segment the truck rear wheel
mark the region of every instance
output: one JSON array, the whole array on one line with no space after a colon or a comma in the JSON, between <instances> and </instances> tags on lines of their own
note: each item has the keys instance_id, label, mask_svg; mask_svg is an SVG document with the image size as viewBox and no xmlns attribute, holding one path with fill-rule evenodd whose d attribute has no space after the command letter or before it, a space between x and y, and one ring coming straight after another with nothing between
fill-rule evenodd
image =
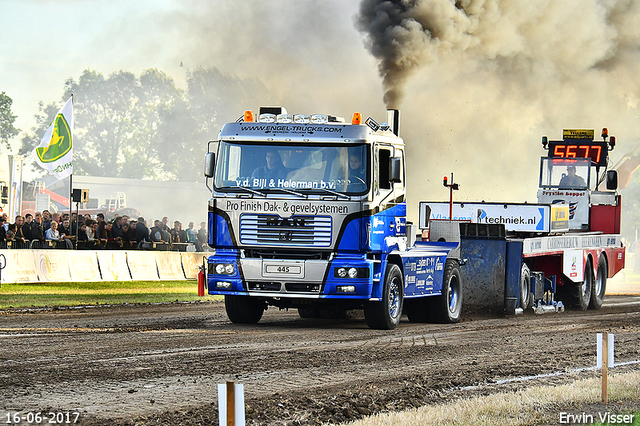
<instances>
[{"instance_id":1,"label":"truck rear wheel","mask_svg":"<svg viewBox=\"0 0 640 426\"><path fill-rule=\"evenodd\" d=\"M403 306L403 277L399 267L394 264L389 264L386 272L383 289L382 301L378 302L367 302L364 307L364 312L366 323L370 328L388 330L395 329L399 324Z\"/></svg>"},{"instance_id":2,"label":"truck rear wheel","mask_svg":"<svg viewBox=\"0 0 640 426\"><path fill-rule=\"evenodd\" d=\"M246 296L225 295L225 306L228 318L231 322L241 324L254 324L259 322L264 312L266 306L264 301L263 301Z\"/></svg>"},{"instance_id":3,"label":"truck rear wheel","mask_svg":"<svg viewBox=\"0 0 640 426\"><path fill-rule=\"evenodd\" d=\"M458 262L454 260L448 259L445 264L442 295L425 299L429 301L429 314L432 321L438 323L455 323L459 321L462 307L462 285L460 269Z\"/></svg>"},{"instance_id":4,"label":"truck rear wheel","mask_svg":"<svg viewBox=\"0 0 640 426\"><path fill-rule=\"evenodd\" d=\"M593 309L598 309L602 306L605 296L607 276L608 274L607 262L604 256L601 254L599 258L597 271L596 275L592 289L590 302L589 307Z\"/></svg>"},{"instance_id":5,"label":"truck rear wheel","mask_svg":"<svg viewBox=\"0 0 640 426\"><path fill-rule=\"evenodd\" d=\"M590 259L588 259L585 265L584 276L583 282L578 284L574 286L574 304L581 310L587 310L589 306L591 297L592 289L594 285L593 269L592 264Z\"/></svg>"},{"instance_id":6,"label":"truck rear wheel","mask_svg":"<svg viewBox=\"0 0 640 426\"><path fill-rule=\"evenodd\" d=\"M531 275L529 267L524 263L522 265L520 279L520 307L525 311L531 304L531 299L532 297L530 289L531 289L530 280Z\"/></svg>"}]
</instances>

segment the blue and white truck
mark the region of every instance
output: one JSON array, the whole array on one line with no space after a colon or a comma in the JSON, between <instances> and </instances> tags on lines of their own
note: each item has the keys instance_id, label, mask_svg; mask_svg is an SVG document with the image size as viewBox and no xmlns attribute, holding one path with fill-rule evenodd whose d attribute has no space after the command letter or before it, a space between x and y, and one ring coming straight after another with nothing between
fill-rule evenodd
<instances>
[{"instance_id":1,"label":"blue and white truck","mask_svg":"<svg viewBox=\"0 0 640 426\"><path fill-rule=\"evenodd\" d=\"M262 107L257 115L248 110L238 121L224 125L217 140L210 142L205 159L205 174L212 196L208 205L208 244L214 251L207 259L205 284L208 295L224 295L227 315L233 323L258 323L268 306L297 309L301 317L334 316L352 309L362 309L369 328L395 329L404 311L411 322L458 322L462 310L463 294L470 304L491 305L513 315L534 304L541 310L556 310L563 305L553 298L556 288L565 282L551 273L560 274L564 270L554 262L548 271L529 270L527 263L538 266L535 260L545 255L528 253L523 235L507 236L504 224L480 224L469 221L434 220L429 226L429 241L416 241L416 228L406 221L405 145L399 134L399 110L388 110L386 120L381 124L370 118L363 122L360 113L354 113L350 123L340 117L325 115L288 114L283 107ZM544 234L534 233L526 237L556 238L547 224ZM611 250L621 247L619 236L609 241ZM579 249L566 242L564 247L576 255ZM533 250L545 243L537 240ZM546 204L540 209L551 210Z\"/></svg>"}]
</instances>

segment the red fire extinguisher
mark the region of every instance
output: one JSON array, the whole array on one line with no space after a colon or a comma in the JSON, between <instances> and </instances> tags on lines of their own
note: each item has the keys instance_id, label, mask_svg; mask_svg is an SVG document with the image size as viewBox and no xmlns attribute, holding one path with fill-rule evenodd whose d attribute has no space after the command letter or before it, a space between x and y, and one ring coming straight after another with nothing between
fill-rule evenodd
<instances>
[{"instance_id":1,"label":"red fire extinguisher","mask_svg":"<svg viewBox=\"0 0 640 426\"><path fill-rule=\"evenodd\" d=\"M200 266L197 278L198 280L198 296L203 297L201 296L205 296L205 292L204 285L205 281L204 266Z\"/></svg>"}]
</instances>

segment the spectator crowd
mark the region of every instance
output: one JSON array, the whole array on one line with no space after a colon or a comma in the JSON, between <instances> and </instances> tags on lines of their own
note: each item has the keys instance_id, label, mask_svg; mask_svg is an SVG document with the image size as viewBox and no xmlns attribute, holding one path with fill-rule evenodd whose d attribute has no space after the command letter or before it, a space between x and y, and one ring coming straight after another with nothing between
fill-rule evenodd
<instances>
[{"instance_id":1,"label":"spectator crowd","mask_svg":"<svg viewBox=\"0 0 640 426\"><path fill-rule=\"evenodd\" d=\"M184 249L192 243L197 251L202 251L207 239L206 222L201 222L199 230L194 229L194 223L190 222L186 230L180 221L174 221L173 228L169 228L169 221L167 216L148 225L143 217L132 219L125 215L116 215L112 220L106 221L103 213L98 213L95 218L88 214L78 216L74 213L53 213L46 210L33 214L17 215L14 222L10 224L6 212L0 216L0 248L42 248L47 247L101 249L131 249L163 246Z\"/></svg>"}]
</instances>

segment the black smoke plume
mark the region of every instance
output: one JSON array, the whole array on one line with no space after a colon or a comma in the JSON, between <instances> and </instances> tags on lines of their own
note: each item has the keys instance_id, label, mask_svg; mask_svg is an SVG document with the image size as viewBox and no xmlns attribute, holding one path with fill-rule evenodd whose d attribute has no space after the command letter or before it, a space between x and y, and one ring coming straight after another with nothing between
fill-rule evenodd
<instances>
[{"instance_id":1,"label":"black smoke plume","mask_svg":"<svg viewBox=\"0 0 640 426\"><path fill-rule=\"evenodd\" d=\"M465 31L470 21L462 7L449 1L431 2L420 0L363 0L360 5L360 10L356 20L356 26L365 36L365 44L375 58L379 59L379 72L383 80L384 93L384 102L389 107L397 107L403 95L403 86L409 76L422 65L432 60L439 46L443 44L453 45L462 41L468 36Z\"/></svg>"}]
</instances>

